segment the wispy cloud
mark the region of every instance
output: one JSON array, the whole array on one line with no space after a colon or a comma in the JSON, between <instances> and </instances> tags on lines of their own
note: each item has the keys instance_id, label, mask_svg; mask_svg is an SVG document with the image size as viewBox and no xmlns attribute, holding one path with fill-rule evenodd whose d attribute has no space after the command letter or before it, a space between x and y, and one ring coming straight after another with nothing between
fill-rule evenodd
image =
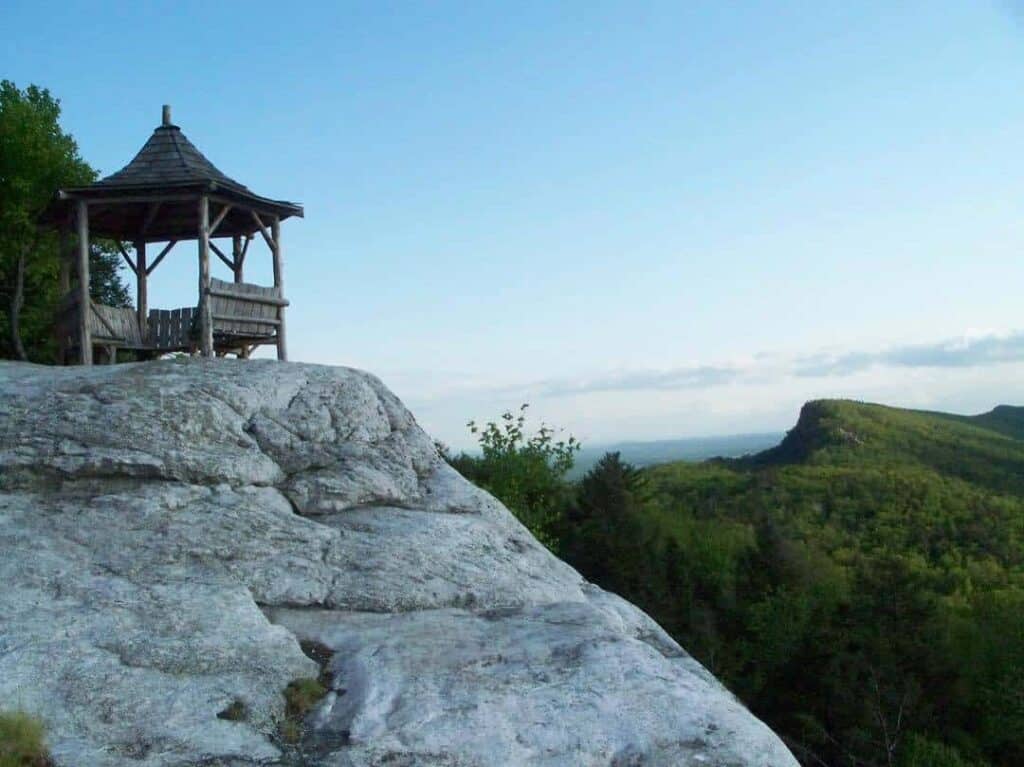
<instances>
[{"instance_id":1,"label":"wispy cloud","mask_svg":"<svg viewBox=\"0 0 1024 767\"><path fill-rule=\"evenodd\" d=\"M590 395L642 392L713 392L726 386L767 387L779 385L795 386L794 380L832 382L877 370L884 377L885 369L904 369L963 370L1024 362L1024 331L981 334L923 344L903 345L874 350L856 349L819 351L813 354L790 356L774 353L754 354L742 359L710 364L691 364L658 369L626 369L582 375L498 383L470 373L439 375L427 385L430 376L394 373L387 378L401 390L406 383L409 390L408 399L421 407L433 402L452 399L462 402L491 399L528 401L564 399Z\"/></svg>"},{"instance_id":2,"label":"wispy cloud","mask_svg":"<svg viewBox=\"0 0 1024 767\"><path fill-rule=\"evenodd\" d=\"M561 397L607 392L707 390L727 384L761 382L789 377L808 378L831 378L849 376L874 368L972 368L1024 361L1024 330L1009 333L980 335L925 344L897 346L880 350L846 350L786 358L771 354L756 355L743 363L708 365L691 365L658 370L619 371L588 377L549 379L518 386L501 388L543 397Z\"/></svg>"},{"instance_id":3,"label":"wispy cloud","mask_svg":"<svg viewBox=\"0 0 1024 767\"><path fill-rule=\"evenodd\" d=\"M796 376L807 377L840 376L853 374L874 367L947 368L969 368L1024 361L1024 332L1018 331L1004 335L989 335L941 341L930 344L900 346L875 352L855 351L836 354L817 354L796 359L792 370Z\"/></svg>"},{"instance_id":4,"label":"wispy cloud","mask_svg":"<svg viewBox=\"0 0 1024 767\"><path fill-rule=\"evenodd\" d=\"M539 382L529 386L530 390L542 396L566 396L602 392L616 392L646 390L654 391L700 389L725 384L743 377L745 371L737 366L713 366L705 365L682 367L664 370L650 370L619 372L583 379L555 379Z\"/></svg>"}]
</instances>

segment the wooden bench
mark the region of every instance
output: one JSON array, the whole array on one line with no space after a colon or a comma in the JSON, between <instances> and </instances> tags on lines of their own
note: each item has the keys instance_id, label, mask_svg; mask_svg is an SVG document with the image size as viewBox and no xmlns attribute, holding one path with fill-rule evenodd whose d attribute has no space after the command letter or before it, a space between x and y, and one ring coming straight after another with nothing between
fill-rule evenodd
<instances>
[{"instance_id":1,"label":"wooden bench","mask_svg":"<svg viewBox=\"0 0 1024 767\"><path fill-rule=\"evenodd\" d=\"M276 344L281 321L281 310L289 304L281 295L280 288L211 279L209 297L215 352L220 356L231 353L247 359L255 347L262 344ZM151 309L147 317L147 332L143 337L134 308L108 306L90 301L89 326L93 345L106 350L108 361L114 362L118 348L150 356L174 352L195 352L197 347L199 318L199 308L191 307L170 310ZM78 307L77 293L72 290L60 303L56 325L56 331L63 361L69 359L69 353L78 347L77 329Z\"/></svg>"},{"instance_id":2,"label":"wooden bench","mask_svg":"<svg viewBox=\"0 0 1024 767\"><path fill-rule=\"evenodd\" d=\"M209 292L210 308L215 350L218 354L235 353L242 357L248 357L254 347L263 344L276 344L281 323L281 312L290 303L282 297L280 288L260 286L255 284L230 282L211 278Z\"/></svg>"},{"instance_id":3,"label":"wooden bench","mask_svg":"<svg viewBox=\"0 0 1024 767\"><path fill-rule=\"evenodd\" d=\"M148 342L142 338L136 312L133 308L108 306L90 300L88 319L89 328L93 346L104 349L109 362L116 360L116 349L127 349L135 351L142 351L149 348ZM76 290L67 294L59 304L55 327L62 362L68 361L70 352L79 347L78 328L79 304Z\"/></svg>"}]
</instances>

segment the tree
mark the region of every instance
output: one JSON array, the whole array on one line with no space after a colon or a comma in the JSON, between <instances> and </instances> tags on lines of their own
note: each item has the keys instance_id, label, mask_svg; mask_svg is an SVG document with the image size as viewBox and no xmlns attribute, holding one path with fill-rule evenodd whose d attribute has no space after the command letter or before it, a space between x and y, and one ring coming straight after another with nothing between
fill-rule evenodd
<instances>
[{"instance_id":1,"label":"tree","mask_svg":"<svg viewBox=\"0 0 1024 767\"><path fill-rule=\"evenodd\" d=\"M533 436L526 436L526 404L522 404L517 415L509 411L502 414L500 422L489 422L482 427L472 420L466 425L477 438L481 449L480 457L464 453L449 459L449 463L467 478L490 492L505 504L527 527L536 538L551 549L555 548L557 523L567 503L570 490L563 479L574 463L574 455L581 446L573 436L558 441L555 429L543 424Z\"/></svg>"},{"instance_id":2,"label":"tree","mask_svg":"<svg viewBox=\"0 0 1024 767\"><path fill-rule=\"evenodd\" d=\"M31 85L22 91L12 82L5 80L0 83L0 232L4 233L0 241L0 314L4 315L7 332L0 337L0 356L45 361L52 356L52 323L58 299L59 244L56 233L39 228L36 220L58 188L88 184L96 178L96 171L81 158L76 142L59 124L60 104L47 90ZM90 256L92 296L103 302L124 305L128 302L127 290L120 278L121 266L117 252L107 244L100 242L93 247Z\"/></svg>"},{"instance_id":3,"label":"tree","mask_svg":"<svg viewBox=\"0 0 1024 767\"><path fill-rule=\"evenodd\" d=\"M605 454L580 482L577 501L569 511L563 549L568 561L588 579L633 601L643 604L650 601L648 593L653 585L652 568L657 566L656 556L648 544L641 521L641 507L645 500L646 486L642 473L629 463L622 461L618 451Z\"/></svg>"}]
</instances>

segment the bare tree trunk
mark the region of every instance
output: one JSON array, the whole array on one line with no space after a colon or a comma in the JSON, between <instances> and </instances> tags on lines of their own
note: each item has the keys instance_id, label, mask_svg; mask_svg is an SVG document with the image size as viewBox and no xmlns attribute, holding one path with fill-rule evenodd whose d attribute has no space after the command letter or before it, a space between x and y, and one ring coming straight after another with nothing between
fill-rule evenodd
<instances>
[{"instance_id":1,"label":"bare tree trunk","mask_svg":"<svg viewBox=\"0 0 1024 767\"><path fill-rule=\"evenodd\" d=\"M905 689L896 713L895 720L891 726L884 709L885 708L876 671L872 666L870 670L876 706L874 713L878 721L882 738L882 744L885 750L888 767L894 767L898 748L902 733L904 710L907 704L908 694Z\"/></svg>"},{"instance_id":2,"label":"bare tree trunk","mask_svg":"<svg viewBox=\"0 0 1024 767\"><path fill-rule=\"evenodd\" d=\"M23 307L24 299L24 285L26 261L26 252L24 249L19 252L17 260L14 287L10 305L9 317L10 331L13 349L16 359L27 362L27 356L20 333L20 313Z\"/></svg>"}]
</instances>

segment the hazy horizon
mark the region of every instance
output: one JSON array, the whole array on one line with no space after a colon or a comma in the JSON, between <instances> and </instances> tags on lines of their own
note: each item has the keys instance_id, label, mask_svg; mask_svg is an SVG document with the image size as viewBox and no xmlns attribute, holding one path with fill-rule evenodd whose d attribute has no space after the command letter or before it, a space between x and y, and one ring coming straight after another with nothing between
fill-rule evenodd
<instances>
[{"instance_id":1,"label":"hazy horizon","mask_svg":"<svg viewBox=\"0 0 1024 767\"><path fill-rule=\"evenodd\" d=\"M465 421L489 419L529 401L534 415L592 444L785 431L808 398L845 397L907 407L975 413L1023 401L1024 167L1024 6L1014 2L752 4L740 10L713 3L380 6L313 2L280 13L277 5L177 3L173 14L150 4L104 3L97 7L13 0L0 13L11 34L0 51L3 77L49 88L63 103L62 125L76 137L84 157L106 175L127 164L159 121L161 104L170 103L181 129L220 169L262 195L304 203L307 218L283 225L291 359L368 368L393 388L434 436L458 448L468 444ZM195 251L181 244L150 279L150 306L175 308L195 301ZM247 279L269 282L270 260L261 250L247 261Z\"/></svg>"}]
</instances>

